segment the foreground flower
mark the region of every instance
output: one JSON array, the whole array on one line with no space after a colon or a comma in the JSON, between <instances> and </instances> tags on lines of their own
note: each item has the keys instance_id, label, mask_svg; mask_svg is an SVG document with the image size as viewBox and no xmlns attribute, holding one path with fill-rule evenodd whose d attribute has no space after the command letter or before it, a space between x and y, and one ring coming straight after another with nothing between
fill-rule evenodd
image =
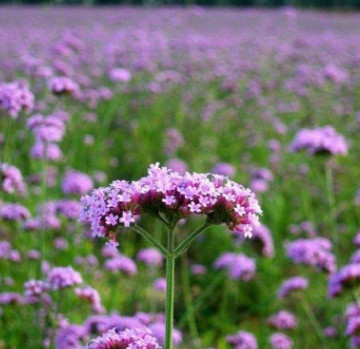
<instances>
[{"instance_id":1,"label":"foreground flower","mask_svg":"<svg viewBox=\"0 0 360 349\"><path fill-rule=\"evenodd\" d=\"M121 332L116 329L112 329L106 333L102 336L97 338L90 344L85 348L90 349L161 349L154 337L152 337L150 332L145 330L137 329L127 329Z\"/></svg>"},{"instance_id":2,"label":"foreground flower","mask_svg":"<svg viewBox=\"0 0 360 349\"><path fill-rule=\"evenodd\" d=\"M220 175L212 175L192 173L179 174L156 164L150 166L149 175L137 181L130 182L124 181L113 181L109 187L96 189L89 195L82 198L83 209L80 217L83 222L90 223L94 236L107 235L119 226L129 226L135 222L134 218L146 213L162 219L167 223L176 224L180 219L195 215L206 215L208 225L225 223L230 229L242 232L246 235L251 235L252 226L258 226L258 215L262 213L254 194L248 189Z\"/></svg>"},{"instance_id":3,"label":"foreground flower","mask_svg":"<svg viewBox=\"0 0 360 349\"><path fill-rule=\"evenodd\" d=\"M165 349L172 349L174 341L173 329L175 283L175 259L186 250L195 239L205 230L212 225L226 224L229 228L246 237L251 236L252 228L259 226L258 215L262 213L258 202L251 191L221 175L216 175L189 173L180 174L165 167L159 167L158 163L149 167L148 175L137 181L113 181L109 187L97 189L90 194L82 198L82 211L80 215L80 220L85 223L89 223L94 236L102 236L115 238L114 234L119 227L130 227L154 245L166 259L166 319L164 327L164 343ZM136 224L143 214L148 214L160 220L167 229L167 248L152 235ZM179 221L188 217L201 215L206 217L205 223L181 242L177 244L175 233L175 227ZM236 257L236 267L231 269L231 278L247 281L253 277L256 263L244 256ZM111 259L117 261L118 256Z\"/></svg>"}]
</instances>

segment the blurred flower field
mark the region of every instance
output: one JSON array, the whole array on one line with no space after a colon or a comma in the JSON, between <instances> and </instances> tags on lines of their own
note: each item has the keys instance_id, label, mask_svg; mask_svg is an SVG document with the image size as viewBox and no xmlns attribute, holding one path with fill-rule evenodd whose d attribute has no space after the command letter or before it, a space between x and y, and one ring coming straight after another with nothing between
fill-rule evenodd
<instances>
[{"instance_id":1,"label":"blurred flower field","mask_svg":"<svg viewBox=\"0 0 360 349\"><path fill-rule=\"evenodd\" d=\"M273 10L204 9L196 6L185 8L65 8L0 7L0 349L45 348L68 349L173 349L195 348L275 349L360 348L360 152L360 14L301 11L290 7ZM174 297L174 330L170 333L171 298ZM175 275L171 273L175 258Z\"/></svg>"}]
</instances>

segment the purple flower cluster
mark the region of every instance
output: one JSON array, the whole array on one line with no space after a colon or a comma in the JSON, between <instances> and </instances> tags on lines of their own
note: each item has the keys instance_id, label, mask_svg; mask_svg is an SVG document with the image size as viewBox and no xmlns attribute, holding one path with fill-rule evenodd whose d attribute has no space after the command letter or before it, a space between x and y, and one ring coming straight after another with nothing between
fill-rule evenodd
<instances>
[{"instance_id":1,"label":"purple flower cluster","mask_svg":"<svg viewBox=\"0 0 360 349\"><path fill-rule=\"evenodd\" d=\"M164 292L166 291L166 287L167 283L165 278L157 278L156 280L155 278L153 285L155 290L157 291Z\"/></svg>"},{"instance_id":2,"label":"purple flower cluster","mask_svg":"<svg viewBox=\"0 0 360 349\"><path fill-rule=\"evenodd\" d=\"M78 194L83 195L87 193L91 190L92 190L94 186L93 181L89 176L83 173L74 170L71 170L67 171L63 179L62 184L62 189L65 194Z\"/></svg>"},{"instance_id":3,"label":"purple flower cluster","mask_svg":"<svg viewBox=\"0 0 360 349\"><path fill-rule=\"evenodd\" d=\"M115 181L108 187L94 190L91 194L82 198L83 209L80 218L82 222L90 223L94 236L106 235L120 225L128 227L135 222L135 218L145 213L158 217L162 215L170 222L176 222L191 215L206 215L208 224L218 224L225 223L230 229L242 232L247 236L251 235L253 225L258 226L258 215L262 213L260 207L253 193L242 186L219 175L191 174L187 172L183 175L156 164L150 166L149 175L133 182Z\"/></svg>"},{"instance_id":4,"label":"purple flower cluster","mask_svg":"<svg viewBox=\"0 0 360 349\"><path fill-rule=\"evenodd\" d=\"M298 132L295 137L291 145L291 149L294 153L303 149L307 150L311 154L319 154L323 153L333 155L346 155L348 151L348 147L346 142L343 136L337 133L334 128L330 126L325 127L312 129L304 129Z\"/></svg>"},{"instance_id":5,"label":"purple flower cluster","mask_svg":"<svg viewBox=\"0 0 360 349\"><path fill-rule=\"evenodd\" d=\"M123 68L113 68L109 73L109 77L112 81L117 82L126 82L130 81L132 77L131 72Z\"/></svg>"},{"instance_id":6,"label":"purple flower cluster","mask_svg":"<svg viewBox=\"0 0 360 349\"><path fill-rule=\"evenodd\" d=\"M182 174L188 171L188 165L183 160L176 158L172 158L167 161L165 165L166 165L166 167L175 172L181 173Z\"/></svg>"},{"instance_id":7,"label":"purple flower cluster","mask_svg":"<svg viewBox=\"0 0 360 349\"><path fill-rule=\"evenodd\" d=\"M268 324L272 327L278 330L292 330L296 328L297 326L297 321L295 317L292 313L282 310L284 311L280 311L272 316L268 319Z\"/></svg>"},{"instance_id":8,"label":"purple flower cluster","mask_svg":"<svg viewBox=\"0 0 360 349\"><path fill-rule=\"evenodd\" d=\"M330 276L328 284L328 291L329 297L333 297L338 296L343 293L344 289L354 287L358 285L360 278L360 264L348 264L343 267L334 274Z\"/></svg>"},{"instance_id":9,"label":"purple flower cluster","mask_svg":"<svg viewBox=\"0 0 360 349\"><path fill-rule=\"evenodd\" d=\"M233 335L229 335L226 337L226 341L233 346L234 349L258 349L258 346L257 341L254 335L248 332L244 331L239 331L239 332Z\"/></svg>"},{"instance_id":10,"label":"purple flower cluster","mask_svg":"<svg viewBox=\"0 0 360 349\"><path fill-rule=\"evenodd\" d=\"M75 325L67 325L62 327L57 331L55 339L55 349L82 349L85 347L79 342L83 339L85 339L87 334L83 326Z\"/></svg>"},{"instance_id":11,"label":"purple flower cluster","mask_svg":"<svg viewBox=\"0 0 360 349\"><path fill-rule=\"evenodd\" d=\"M0 84L0 108L4 110L13 118L17 118L18 114L23 110L30 112L34 106L34 95L30 91L27 84L23 82L13 82L11 83L4 83Z\"/></svg>"},{"instance_id":12,"label":"purple flower cluster","mask_svg":"<svg viewBox=\"0 0 360 349\"><path fill-rule=\"evenodd\" d=\"M21 173L19 169L6 163L0 163L0 175L1 187L4 192L9 193L16 193L23 196L26 192L26 185L24 181Z\"/></svg>"},{"instance_id":13,"label":"purple flower cluster","mask_svg":"<svg viewBox=\"0 0 360 349\"><path fill-rule=\"evenodd\" d=\"M212 173L220 175L231 178L234 177L236 171L234 167L231 164L223 162L219 162L213 167L211 171Z\"/></svg>"},{"instance_id":14,"label":"purple flower cluster","mask_svg":"<svg viewBox=\"0 0 360 349\"><path fill-rule=\"evenodd\" d=\"M271 344L273 349L291 349L293 345L293 340L292 342L291 338L284 334L280 333L276 333L271 336L270 341Z\"/></svg>"},{"instance_id":15,"label":"purple flower cluster","mask_svg":"<svg viewBox=\"0 0 360 349\"><path fill-rule=\"evenodd\" d=\"M81 275L71 267L69 266L67 267L56 267L50 270L47 275L47 282L52 290L57 290L74 286L82 283L83 281Z\"/></svg>"},{"instance_id":16,"label":"purple flower cluster","mask_svg":"<svg viewBox=\"0 0 360 349\"><path fill-rule=\"evenodd\" d=\"M156 339L152 336L150 331L146 331L145 329L127 329L123 331L120 331L116 329L112 329L104 334L103 336L97 338L90 344L85 348L90 349L161 349Z\"/></svg>"},{"instance_id":17,"label":"purple flower cluster","mask_svg":"<svg viewBox=\"0 0 360 349\"><path fill-rule=\"evenodd\" d=\"M73 200L65 199L58 201L56 204L56 212L65 216L66 217L70 219L77 219L81 211L81 206L79 202L79 201Z\"/></svg>"},{"instance_id":18,"label":"purple flower cluster","mask_svg":"<svg viewBox=\"0 0 360 349\"><path fill-rule=\"evenodd\" d=\"M242 254L228 252L222 255L215 261L214 266L217 269L227 269L229 273L230 278L236 280L241 280L247 282L251 280L255 275L256 269L256 265L254 260Z\"/></svg>"},{"instance_id":19,"label":"purple flower cluster","mask_svg":"<svg viewBox=\"0 0 360 349\"><path fill-rule=\"evenodd\" d=\"M87 286L80 288L76 288L75 291L76 295L81 299L85 300L91 304L92 308L92 310L96 313L103 313L104 309L101 304L101 300L98 291L93 288L89 286Z\"/></svg>"},{"instance_id":20,"label":"purple flower cluster","mask_svg":"<svg viewBox=\"0 0 360 349\"><path fill-rule=\"evenodd\" d=\"M180 148L184 143L184 139L182 135L178 129L174 128L171 128L166 131L166 142L164 147L165 151L166 154L171 156L175 154L179 147Z\"/></svg>"},{"instance_id":21,"label":"purple flower cluster","mask_svg":"<svg viewBox=\"0 0 360 349\"><path fill-rule=\"evenodd\" d=\"M160 321L157 321L152 323L147 326L149 330L150 330L152 334L157 340L160 345L164 345L165 339L165 326L164 322ZM179 345L182 341L182 335L180 331L174 328L172 336L172 340L175 346Z\"/></svg>"},{"instance_id":22,"label":"purple flower cluster","mask_svg":"<svg viewBox=\"0 0 360 349\"><path fill-rule=\"evenodd\" d=\"M253 168L251 172L251 180L250 187L253 191L257 193L264 192L268 190L269 184L273 179L274 177L272 173L269 169L265 168Z\"/></svg>"},{"instance_id":23,"label":"purple flower cluster","mask_svg":"<svg viewBox=\"0 0 360 349\"><path fill-rule=\"evenodd\" d=\"M46 282L41 280L36 280L32 279L24 283L25 293L25 298L26 302L32 304L42 302L50 302L50 299L47 293L50 289L50 285Z\"/></svg>"},{"instance_id":24,"label":"purple flower cluster","mask_svg":"<svg viewBox=\"0 0 360 349\"><path fill-rule=\"evenodd\" d=\"M288 257L292 259L294 263L299 264L304 264L316 267L319 270L324 271L329 273L333 273L336 269L336 265L335 256L331 253L332 246L331 242L325 238L315 238L311 239L299 239L292 242L288 244L286 250Z\"/></svg>"},{"instance_id":25,"label":"purple flower cluster","mask_svg":"<svg viewBox=\"0 0 360 349\"><path fill-rule=\"evenodd\" d=\"M13 262L18 262L22 259L21 258L19 251L12 249L12 246L10 242L6 241L1 241L0 239L0 259L9 260Z\"/></svg>"},{"instance_id":26,"label":"purple flower cluster","mask_svg":"<svg viewBox=\"0 0 360 349\"><path fill-rule=\"evenodd\" d=\"M127 275L135 275L137 272L137 267L135 263L132 259L120 254L117 254L116 256L105 261L104 268L114 273L121 271L123 273Z\"/></svg>"},{"instance_id":27,"label":"purple flower cluster","mask_svg":"<svg viewBox=\"0 0 360 349\"><path fill-rule=\"evenodd\" d=\"M346 310L345 315L346 326L345 333L346 335L351 337L351 343L350 347L353 348L358 348L360 345L360 308L358 303L352 303L350 304L349 304Z\"/></svg>"},{"instance_id":28,"label":"purple flower cluster","mask_svg":"<svg viewBox=\"0 0 360 349\"><path fill-rule=\"evenodd\" d=\"M305 277L295 276L284 281L277 293L278 298L284 298L286 297L293 292L305 289L308 287L308 281Z\"/></svg>"},{"instance_id":29,"label":"purple flower cluster","mask_svg":"<svg viewBox=\"0 0 360 349\"><path fill-rule=\"evenodd\" d=\"M51 92L57 95L69 95L73 96L77 94L79 91L79 87L77 83L73 80L67 77L53 77L49 82L49 88Z\"/></svg>"},{"instance_id":30,"label":"purple flower cluster","mask_svg":"<svg viewBox=\"0 0 360 349\"><path fill-rule=\"evenodd\" d=\"M4 293L0 293L0 305L15 305L20 304L18 305L24 304L24 299L19 293L13 292L2 292Z\"/></svg>"},{"instance_id":31,"label":"purple flower cluster","mask_svg":"<svg viewBox=\"0 0 360 349\"><path fill-rule=\"evenodd\" d=\"M3 220L12 221L21 221L30 218L30 213L27 208L19 204L2 204L4 205L0 205L0 216Z\"/></svg>"},{"instance_id":32,"label":"purple flower cluster","mask_svg":"<svg viewBox=\"0 0 360 349\"><path fill-rule=\"evenodd\" d=\"M35 158L39 159L46 158L50 160L59 160L62 155L61 151L57 143L61 141L64 135L65 131L65 124L58 116L52 115L46 117L40 114L38 114L28 119L27 126L32 131L35 137L35 143L31 150L31 155Z\"/></svg>"},{"instance_id":33,"label":"purple flower cluster","mask_svg":"<svg viewBox=\"0 0 360 349\"><path fill-rule=\"evenodd\" d=\"M149 266L161 267L163 262L163 257L161 253L157 250L154 248L147 248L139 251L138 256L137 254L137 259L142 262Z\"/></svg>"},{"instance_id":34,"label":"purple flower cluster","mask_svg":"<svg viewBox=\"0 0 360 349\"><path fill-rule=\"evenodd\" d=\"M57 142L61 141L65 133L65 125L63 121L57 117L52 115L46 117L40 114L37 114L28 119L27 126L30 130L32 130L37 140L46 143Z\"/></svg>"},{"instance_id":35,"label":"purple flower cluster","mask_svg":"<svg viewBox=\"0 0 360 349\"><path fill-rule=\"evenodd\" d=\"M270 231L265 225L261 224L259 226L255 227L253 227L252 236L250 240L250 241L258 252L265 257L273 257L275 252L274 251L274 246L273 239L272 235Z\"/></svg>"}]
</instances>

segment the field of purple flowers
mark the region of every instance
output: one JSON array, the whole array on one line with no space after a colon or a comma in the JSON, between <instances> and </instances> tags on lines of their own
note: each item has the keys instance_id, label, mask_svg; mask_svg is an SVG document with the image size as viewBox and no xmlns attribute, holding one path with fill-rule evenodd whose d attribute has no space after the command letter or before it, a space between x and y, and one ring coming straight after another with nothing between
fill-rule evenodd
<instances>
[{"instance_id":1,"label":"field of purple flowers","mask_svg":"<svg viewBox=\"0 0 360 349\"><path fill-rule=\"evenodd\" d=\"M277 10L188 9L82 8L36 8L4 7L0 9L0 349L173 349L303 349L360 348L360 162L360 14L320 13L285 8Z\"/></svg>"}]
</instances>

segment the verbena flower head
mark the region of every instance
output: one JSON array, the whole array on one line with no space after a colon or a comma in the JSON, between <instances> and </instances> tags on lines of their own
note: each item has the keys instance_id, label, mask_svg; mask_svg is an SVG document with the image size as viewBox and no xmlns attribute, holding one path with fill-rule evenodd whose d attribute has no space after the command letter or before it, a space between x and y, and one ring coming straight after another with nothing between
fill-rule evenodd
<instances>
[{"instance_id":1,"label":"verbena flower head","mask_svg":"<svg viewBox=\"0 0 360 349\"><path fill-rule=\"evenodd\" d=\"M166 291L166 285L167 287L166 279L164 278L158 278L154 280L153 285L154 289L158 291L162 292Z\"/></svg>"},{"instance_id":2,"label":"verbena flower head","mask_svg":"<svg viewBox=\"0 0 360 349\"><path fill-rule=\"evenodd\" d=\"M57 143L47 143L37 140L33 146L30 151L31 156L36 159L47 159L52 161L56 161L62 158L62 153Z\"/></svg>"},{"instance_id":3,"label":"verbena flower head","mask_svg":"<svg viewBox=\"0 0 360 349\"><path fill-rule=\"evenodd\" d=\"M83 282L81 274L74 270L72 267L68 266L69 267L56 267L52 269L48 272L47 279L47 283L50 285L51 289L56 290L71 287L79 284Z\"/></svg>"},{"instance_id":4,"label":"verbena flower head","mask_svg":"<svg viewBox=\"0 0 360 349\"><path fill-rule=\"evenodd\" d=\"M65 131L65 126L64 122L55 116L50 116L44 117L43 115L37 114L28 119L27 126L30 130L32 130L37 140L47 143L52 142L57 142L61 141L64 135Z\"/></svg>"},{"instance_id":5,"label":"verbena flower head","mask_svg":"<svg viewBox=\"0 0 360 349\"><path fill-rule=\"evenodd\" d=\"M215 174L222 175L230 178L234 176L236 171L234 167L231 164L223 162L219 162L221 163L217 163L212 169L211 172Z\"/></svg>"},{"instance_id":6,"label":"verbena flower head","mask_svg":"<svg viewBox=\"0 0 360 349\"><path fill-rule=\"evenodd\" d=\"M157 340L160 345L164 345L165 339L165 323L161 321L160 323L159 321L151 324L148 327L152 334ZM174 345L179 345L182 341L182 335L180 331L176 329L173 329L172 338Z\"/></svg>"},{"instance_id":7,"label":"verbena flower head","mask_svg":"<svg viewBox=\"0 0 360 349\"><path fill-rule=\"evenodd\" d=\"M277 293L278 298L283 298L287 296L291 293L297 291L305 289L308 287L308 281L305 277L296 276L285 280L279 289Z\"/></svg>"},{"instance_id":8,"label":"verbena flower head","mask_svg":"<svg viewBox=\"0 0 360 349\"><path fill-rule=\"evenodd\" d=\"M47 282L40 280L33 280L33 279L28 281L24 283L25 293L25 299L27 303L33 304L41 302L47 303L51 303L51 299L47 292L50 288L50 286Z\"/></svg>"},{"instance_id":9,"label":"verbena flower head","mask_svg":"<svg viewBox=\"0 0 360 349\"><path fill-rule=\"evenodd\" d=\"M275 252L274 251L274 245L272 235L270 231L265 225L261 224L259 226L255 227L253 227L252 234L250 241L253 246L257 252L261 255L265 257L273 257ZM245 240L243 235L241 234L239 238L240 242ZM235 230L234 234L238 233Z\"/></svg>"},{"instance_id":10,"label":"verbena flower head","mask_svg":"<svg viewBox=\"0 0 360 349\"><path fill-rule=\"evenodd\" d=\"M176 158L172 158L167 161L165 165L166 165L166 167L175 172L181 173L185 173L188 169L188 165L183 160Z\"/></svg>"},{"instance_id":11,"label":"verbena flower head","mask_svg":"<svg viewBox=\"0 0 360 349\"><path fill-rule=\"evenodd\" d=\"M359 334L360 330L360 316L355 316L350 318L349 317L346 328L345 333L348 336L353 336Z\"/></svg>"},{"instance_id":12,"label":"verbena flower head","mask_svg":"<svg viewBox=\"0 0 360 349\"><path fill-rule=\"evenodd\" d=\"M46 282L41 280L29 280L24 284L25 290L25 295L28 297L37 297L39 296L50 289L50 285Z\"/></svg>"},{"instance_id":13,"label":"verbena flower head","mask_svg":"<svg viewBox=\"0 0 360 349\"><path fill-rule=\"evenodd\" d=\"M49 88L51 92L57 95L64 95L62 94L74 95L78 93L79 91L79 87L77 83L71 79L66 77L55 77L50 80L49 84Z\"/></svg>"},{"instance_id":14,"label":"verbena flower head","mask_svg":"<svg viewBox=\"0 0 360 349\"><path fill-rule=\"evenodd\" d=\"M279 311L279 312L275 314L268 319L268 324L276 329L281 330L291 330L297 327L297 321L294 315L291 313L287 311Z\"/></svg>"},{"instance_id":15,"label":"verbena flower head","mask_svg":"<svg viewBox=\"0 0 360 349\"><path fill-rule=\"evenodd\" d=\"M336 270L335 257L331 252L332 244L328 239L324 238L315 238L311 239L299 239L292 242L288 244L286 249L288 257L292 259L294 263L299 264L304 264L316 267L318 269L325 272L332 273Z\"/></svg>"},{"instance_id":16,"label":"verbena flower head","mask_svg":"<svg viewBox=\"0 0 360 349\"><path fill-rule=\"evenodd\" d=\"M337 133L334 128L329 126L312 129L304 129L298 132L293 141L291 145L291 151L296 152L305 149L311 154L319 154L342 155L346 155L348 150L347 144L343 136Z\"/></svg>"},{"instance_id":17,"label":"verbena flower head","mask_svg":"<svg viewBox=\"0 0 360 349\"><path fill-rule=\"evenodd\" d=\"M2 292L4 293L0 293L0 305L9 305L22 304L24 303L24 299L23 298L19 293L13 292Z\"/></svg>"},{"instance_id":18,"label":"verbena flower head","mask_svg":"<svg viewBox=\"0 0 360 349\"><path fill-rule=\"evenodd\" d=\"M258 226L258 215L262 213L260 207L253 193L248 189L222 176L192 173L179 174L164 167L159 167L158 163L150 166L147 176L137 181L113 181L109 187L96 189L89 195L82 198L82 211L80 217L81 222L90 223L94 236L106 236L120 226L128 227L135 222L135 218L145 213L156 217L164 216L169 223L177 223L180 219L195 215L206 215L208 224L219 224L224 223L232 230L242 232L247 236L251 235L252 226Z\"/></svg>"},{"instance_id":19,"label":"verbena flower head","mask_svg":"<svg viewBox=\"0 0 360 349\"><path fill-rule=\"evenodd\" d=\"M62 189L65 194L78 194L83 195L87 193L91 190L93 189L93 180L87 175L83 173L76 171L72 170L68 170L70 171L67 171L63 179L62 184Z\"/></svg>"},{"instance_id":20,"label":"verbena flower head","mask_svg":"<svg viewBox=\"0 0 360 349\"><path fill-rule=\"evenodd\" d=\"M13 118L17 118L18 114L23 110L27 111L31 111L34 106L34 95L30 91L26 83L22 82L14 82L10 83L6 83L0 84L0 108L4 110Z\"/></svg>"},{"instance_id":21,"label":"verbena flower head","mask_svg":"<svg viewBox=\"0 0 360 349\"><path fill-rule=\"evenodd\" d=\"M226 337L226 341L234 346L234 349L257 349L258 347L257 341L254 335L248 332L244 331L239 331L238 333L233 335L229 335Z\"/></svg>"},{"instance_id":22,"label":"verbena flower head","mask_svg":"<svg viewBox=\"0 0 360 349\"><path fill-rule=\"evenodd\" d=\"M163 262L163 257L161 253L157 250L154 248L147 248L139 251L138 256L137 254L137 259L142 262L149 266L152 266L161 267Z\"/></svg>"},{"instance_id":23,"label":"verbena flower head","mask_svg":"<svg viewBox=\"0 0 360 349\"><path fill-rule=\"evenodd\" d=\"M135 263L131 258L118 254L118 255L112 258L108 259L105 263L105 269L109 270L114 273L120 271L125 274L128 275L135 275L137 272L137 267Z\"/></svg>"},{"instance_id":24,"label":"verbena flower head","mask_svg":"<svg viewBox=\"0 0 360 349\"><path fill-rule=\"evenodd\" d=\"M140 320L135 317L131 317L123 316L116 314L112 314L110 315L94 315L89 317L86 321L84 325L88 333L104 333L109 330L116 328L118 330L122 331L129 328L131 329L138 328L143 328L144 324Z\"/></svg>"},{"instance_id":25,"label":"verbena flower head","mask_svg":"<svg viewBox=\"0 0 360 349\"><path fill-rule=\"evenodd\" d=\"M97 338L90 344L85 348L90 349L159 349L161 348L155 338L151 334L150 332L144 329L127 329L121 332L116 329L112 329L104 334L103 336Z\"/></svg>"},{"instance_id":26,"label":"verbena flower head","mask_svg":"<svg viewBox=\"0 0 360 349\"><path fill-rule=\"evenodd\" d=\"M74 200L63 199L63 200L58 201L56 205L56 212L62 214L66 217L70 219L77 219L79 214L81 211L81 206L79 202L80 201Z\"/></svg>"},{"instance_id":27,"label":"verbena flower head","mask_svg":"<svg viewBox=\"0 0 360 349\"><path fill-rule=\"evenodd\" d=\"M12 221L21 221L30 218L30 212L23 206L19 204L5 204L1 206L0 207L0 216L3 220Z\"/></svg>"},{"instance_id":28,"label":"verbena flower head","mask_svg":"<svg viewBox=\"0 0 360 349\"><path fill-rule=\"evenodd\" d=\"M343 293L344 289L350 288L358 286L360 278L360 264L348 264L339 270L335 273L329 278L328 287L328 291L329 297L334 297L339 295Z\"/></svg>"},{"instance_id":29,"label":"verbena flower head","mask_svg":"<svg viewBox=\"0 0 360 349\"><path fill-rule=\"evenodd\" d=\"M81 344L81 340L85 338L87 334L86 330L83 326L75 325L68 325L58 329L56 333L55 341L55 345L56 349L82 349L85 347Z\"/></svg>"},{"instance_id":30,"label":"verbena flower head","mask_svg":"<svg viewBox=\"0 0 360 349\"><path fill-rule=\"evenodd\" d=\"M130 81L132 77L131 72L123 68L113 68L109 73L109 77L112 81L117 82L126 82Z\"/></svg>"},{"instance_id":31,"label":"verbena flower head","mask_svg":"<svg viewBox=\"0 0 360 349\"><path fill-rule=\"evenodd\" d=\"M271 336L270 341L271 344L273 349L291 349L293 345L293 342L291 338L284 334L280 333L276 333Z\"/></svg>"},{"instance_id":32,"label":"verbena flower head","mask_svg":"<svg viewBox=\"0 0 360 349\"><path fill-rule=\"evenodd\" d=\"M26 185L24 181L21 173L19 169L6 163L0 163L0 175L1 187L4 192L9 193L16 193L23 196L26 192Z\"/></svg>"},{"instance_id":33,"label":"verbena flower head","mask_svg":"<svg viewBox=\"0 0 360 349\"><path fill-rule=\"evenodd\" d=\"M229 273L230 278L236 280L241 280L247 282L251 280L255 275L256 265L254 260L242 254L232 253L229 252L222 255L215 261L214 266L217 269L227 269Z\"/></svg>"},{"instance_id":34,"label":"verbena flower head","mask_svg":"<svg viewBox=\"0 0 360 349\"><path fill-rule=\"evenodd\" d=\"M92 310L96 313L101 313L105 310L104 309L101 304L101 300L98 291L93 288L89 286L87 286L80 288L76 288L75 291L76 295L81 299L88 301L91 305L92 306Z\"/></svg>"}]
</instances>

